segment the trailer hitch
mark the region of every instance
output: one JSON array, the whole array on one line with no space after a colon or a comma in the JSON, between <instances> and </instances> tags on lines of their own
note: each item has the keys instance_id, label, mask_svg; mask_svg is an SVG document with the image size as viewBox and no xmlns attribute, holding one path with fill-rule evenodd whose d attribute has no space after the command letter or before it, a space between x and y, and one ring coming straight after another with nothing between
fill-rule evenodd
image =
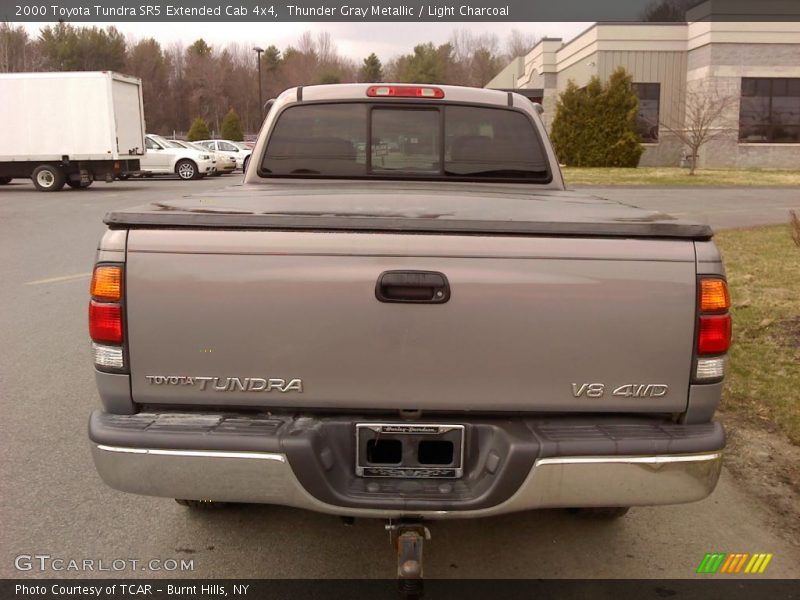
<instances>
[{"instance_id":1,"label":"trailer hitch","mask_svg":"<svg viewBox=\"0 0 800 600\"><path fill-rule=\"evenodd\" d=\"M389 532L390 542L396 548L398 588L401 597L410 599L423 597L423 542L431 539L430 531L421 520L413 519L402 519L393 523L391 519L384 528Z\"/></svg>"}]
</instances>

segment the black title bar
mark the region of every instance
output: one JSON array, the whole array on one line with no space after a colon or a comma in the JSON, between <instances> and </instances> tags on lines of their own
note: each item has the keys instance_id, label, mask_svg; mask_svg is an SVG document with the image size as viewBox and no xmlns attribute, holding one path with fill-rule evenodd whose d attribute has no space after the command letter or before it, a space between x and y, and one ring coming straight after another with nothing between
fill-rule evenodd
<instances>
[{"instance_id":1,"label":"black title bar","mask_svg":"<svg viewBox=\"0 0 800 600\"><path fill-rule=\"evenodd\" d=\"M611 22L636 22L642 20L647 7L660 0L297 0L293 2L264 0L0 0L0 21L69 22L242 22L247 21L270 22L467 22L559 22L582 21ZM689 20L760 21L800 21L800 2L792 0L708 0L690 11Z\"/></svg>"},{"instance_id":2,"label":"black title bar","mask_svg":"<svg viewBox=\"0 0 800 600\"><path fill-rule=\"evenodd\" d=\"M397 580L250 580L220 579L216 580L174 579L137 580L133 579L17 579L0 581L0 595L1 599L72 600L94 599L101 600L240 600L353 600L358 599L381 600L399 600L398 585ZM792 580L750 579L713 579L676 580L425 580L422 600L556 600L583 600L595 598L622 600L695 600L752 600L757 597L772 600L798 599L797 582Z\"/></svg>"}]
</instances>

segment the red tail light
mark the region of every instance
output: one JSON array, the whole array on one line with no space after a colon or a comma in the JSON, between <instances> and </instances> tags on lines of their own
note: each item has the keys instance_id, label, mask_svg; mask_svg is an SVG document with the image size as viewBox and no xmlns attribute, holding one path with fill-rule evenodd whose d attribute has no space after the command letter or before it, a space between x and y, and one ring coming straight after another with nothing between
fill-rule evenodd
<instances>
[{"instance_id":1,"label":"red tail light","mask_svg":"<svg viewBox=\"0 0 800 600\"><path fill-rule=\"evenodd\" d=\"M445 95L443 90L437 87L423 86L370 86L367 90L367 97L393 97L416 98L442 99Z\"/></svg>"},{"instance_id":2,"label":"red tail light","mask_svg":"<svg viewBox=\"0 0 800 600\"><path fill-rule=\"evenodd\" d=\"M103 342L119 344L123 343L122 313L120 305L116 304L104 304L91 301L89 307L89 329L92 340L96 342Z\"/></svg>"},{"instance_id":3,"label":"red tail light","mask_svg":"<svg viewBox=\"0 0 800 600\"><path fill-rule=\"evenodd\" d=\"M731 343L731 318L729 314L723 315L708 315L700 316L699 321L699 327L697 347L698 354L702 355L715 354L721 354L727 352Z\"/></svg>"}]
</instances>

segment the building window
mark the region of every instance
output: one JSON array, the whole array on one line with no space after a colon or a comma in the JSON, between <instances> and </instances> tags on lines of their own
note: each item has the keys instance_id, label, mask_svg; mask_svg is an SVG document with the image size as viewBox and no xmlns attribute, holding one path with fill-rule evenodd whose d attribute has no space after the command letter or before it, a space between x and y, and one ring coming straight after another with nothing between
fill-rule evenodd
<instances>
[{"instance_id":1,"label":"building window","mask_svg":"<svg viewBox=\"0 0 800 600\"><path fill-rule=\"evenodd\" d=\"M742 88L739 125L739 141L747 143L800 143L800 78L742 78Z\"/></svg>"},{"instance_id":2,"label":"building window","mask_svg":"<svg viewBox=\"0 0 800 600\"><path fill-rule=\"evenodd\" d=\"M660 83L632 83L633 89L639 100L639 107L636 124L642 142L647 143L653 143L658 141L659 123L660 87Z\"/></svg>"}]
</instances>

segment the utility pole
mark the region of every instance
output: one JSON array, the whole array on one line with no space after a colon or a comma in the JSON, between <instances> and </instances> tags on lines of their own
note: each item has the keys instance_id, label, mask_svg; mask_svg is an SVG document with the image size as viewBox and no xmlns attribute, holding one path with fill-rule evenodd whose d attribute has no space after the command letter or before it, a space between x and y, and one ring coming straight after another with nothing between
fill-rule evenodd
<instances>
[{"instance_id":1,"label":"utility pole","mask_svg":"<svg viewBox=\"0 0 800 600\"><path fill-rule=\"evenodd\" d=\"M259 116L260 114L259 129L264 117L263 110L263 102L262 79L262 74L261 61L260 57L264 50L263 48L257 46L252 49L257 53L258 80L259 98Z\"/></svg>"}]
</instances>

